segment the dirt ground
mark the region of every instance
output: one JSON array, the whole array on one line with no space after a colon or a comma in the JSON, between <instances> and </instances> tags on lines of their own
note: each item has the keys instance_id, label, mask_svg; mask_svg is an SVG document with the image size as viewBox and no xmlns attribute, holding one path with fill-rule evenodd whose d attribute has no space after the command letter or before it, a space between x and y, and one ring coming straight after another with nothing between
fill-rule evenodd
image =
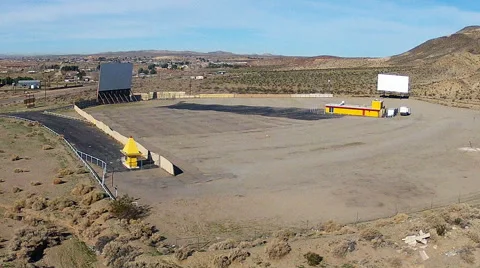
<instances>
[{"instance_id":1,"label":"dirt ground","mask_svg":"<svg viewBox=\"0 0 480 268\"><path fill-rule=\"evenodd\" d=\"M369 104L371 99L212 99L173 101L155 101L126 105L98 107L87 110L95 117L125 135L132 135L141 143L151 150L165 155L186 172L174 178L167 176L158 169L131 173L115 174L120 193L128 193L156 206L156 223L179 236L209 234L230 235L236 232L253 234L258 229L267 229L282 226L309 226L331 219L341 222L356 222L461 201L471 197L479 186L475 167L480 157L477 152L468 152L460 148L479 146L480 141L476 135L480 127L476 123L479 112L442 106L414 100L385 99L386 107L410 106L412 110L412 116L387 119L348 117L326 119L320 114L325 103L345 101L352 104Z\"/></svg>"}]
</instances>

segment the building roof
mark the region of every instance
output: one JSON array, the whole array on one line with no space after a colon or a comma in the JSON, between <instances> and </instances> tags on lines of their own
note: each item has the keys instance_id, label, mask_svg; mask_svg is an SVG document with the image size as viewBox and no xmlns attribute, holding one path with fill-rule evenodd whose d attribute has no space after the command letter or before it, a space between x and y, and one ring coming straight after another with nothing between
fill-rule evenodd
<instances>
[{"instance_id":1,"label":"building roof","mask_svg":"<svg viewBox=\"0 0 480 268\"><path fill-rule=\"evenodd\" d=\"M18 83L39 83L42 81L38 80L19 80Z\"/></svg>"}]
</instances>

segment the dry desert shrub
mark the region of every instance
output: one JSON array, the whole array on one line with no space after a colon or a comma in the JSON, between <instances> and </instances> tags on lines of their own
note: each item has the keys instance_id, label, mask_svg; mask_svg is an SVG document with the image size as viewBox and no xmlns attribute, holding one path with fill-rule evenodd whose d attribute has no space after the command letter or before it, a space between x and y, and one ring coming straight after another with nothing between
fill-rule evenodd
<instances>
[{"instance_id":1,"label":"dry desert shrub","mask_svg":"<svg viewBox=\"0 0 480 268\"><path fill-rule=\"evenodd\" d=\"M230 266L231 265L231 261L228 256L222 255L218 255L213 258L213 267L218 268L226 268Z\"/></svg>"},{"instance_id":2,"label":"dry desert shrub","mask_svg":"<svg viewBox=\"0 0 480 268\"><path fill-rule=\"evenodd\" d=\"M14 193L18 193L23 191L24 190L20 188L15 186L15 187L12 188L12 192Z\"/></svg>"},{"instance_id":3,"label":"dry desert shrub","mask_svg":"<svg viewBox=\"0 0 480 268\"><path fill-rule=\"evenodd\" d=\"M459 251L459 255L462 260L466 263L470 265L471 265L475 264L476 260L475 256L473 252L475 249L469 246L467 246L465 247Z\"/></svg>"},{"instance_id":4,"label":"dry desert shrub","mask_svg":"<svg viewBox=\"0 0 480 268\"><path fill-rule=\"evenodd\" d=\"M323 261L323 257L316 253L312 252L307 252L309 253L304 254L304 258L307 260L307 264L310 266L317 266Z\"/></svg>"},{"instance_id":5,"label":"dry desert shrub","mask_svg":"<svg viewBox=\"0 0 480 268\"><path fill-rule=\"evenodd\" d=\"M335 232L341 230L342 226L334 221L333 220L329 220L321 225L320 230L329 233Z\"/></svg>"},{"instance_id":6,"label":"dry desert shrub","mask_svg":"<svg viewBox=\"0 0 480 268\"><path fill-rule=\"evenodd\" d=\"M89 172L86 168L80 167L78 168L77 169L75 173L78 174L84 174Z\"/></svg>"},{"instance_id":7,"label":"dry desert shrub","mask_svg":"<svg viewBox=\"0 0 480 268\"><path fill-rule=\"evenodd\" d=\"M405 221L410 218L409 217L408 215L403 213L398 213L400 214L395 215L392 220L393 220L394 223L397 224L405 222Z\"/></svg>"},{"instance_id":8,"label":"dry desert shrub","mask_svg":"<svg viewBox=\"0 0 480 268\"><path fill-rule=\"evenodd\" d=\"M480 242L480 233L479 235L478 230L470 230L466 232L466 236L470 239L475 243L479 244Z\"/></svg>"},{"instance_id":9,"label":"dry desert shrub","mask_svg":"<svg viewBox=\"0 0 480 268\"><path fill-rule=\"evenodd\" d=\"M58 210L63 210L64 208L71 207L77 204L76 203L76 202L68 197L64 196L60 197L58 197L50 201L49 201L48 205L51 209Z\"/></svg>"},{"instance_id":10,"label":"dry desert shrub","mask_svg":"<svg viewBox=\"0 0 480 268\"><path fill-rule=\"evenodd\" d=\"M332 254L336 257L338 258L342 258L345 257L348 251L350 246L349 241L344 240L336 244L332 250Z\"/></svg>"},{"instance_id":11,"label":"dry desert shrub","mask_svg":"<svg viewBox=\"0 0 480 268\"><path fill-rule=\"evenodd\" d=\"M105 245L103 249L103 254L106 262L105 265L115 268L124 268L128 262L134 261L137 256L141 255L139 249L133 247L127 243L123 243L115 241L113 241Z\"/></svg>"},{"instance_id":12,"label":"dry desert shrub","mask_svg":"<svg viewBox=\"0 0 480 268\"><path fill-rule=\"evenodd\" d=\"M392 258L388 260L388 263L392 266L390 267L397 268L401 268L403 265L402 259L398 257L394 257L396 258Z\"/></svg>"},{"instance_id":13,"label":"dry desert shrub","mask_svg":"<svg viewBox=\"0 0 480 268\"><path fill-rule=\"evenodd\" d=\"M2 183L6 181L4 179L0 179L0 183Z\"/></svg>"},{"instance_id":14,"label":"dry desert shrub","mask_svg":"<svg viewBox=\"0 0 480 268\"><path fill-rule=\"evenodd\" d=\"M65 240L68 234L62 231L55 227L51 226L49 227L43 226L40 228L28 227L22 228L16 231L14 235L14 238L10 241L9 248L10 251L16 253L16 257L19 259L27 259L30 263L35 256L42 255L44 250L49 247L57 245L61 243L61 241Z\"/></svg>"},{"instance_id":15,"label":"dry desert shrub","mask_svg":"<svg viewBox=\"0 0 480 268\"><path fill-rule=\"evenodd\" d=\"M66 168L64 169L62 169L58 171L57 176L59 178L63 178L70 175L74 174L75 172L70 169Z\"/></svg>"},{"instance_id":16,"label":"dry desert shrub","mask_svg":"<svg viewBox=\"0 0 480 268\"><path fill-rule=\"evenodd\" d=\"M381 232L379 230L375 229L374 229L370 227L370 228L363 229L360 233L360 238L365 240L370 241L374 239L379 238L383 236Z\"/></svg>"},{"instance_id":17,"label":"dry desert shrub","mask_svg":"<svg viewBox=\"0 0 480 268\"><path fill-rule=\"evenodd\" d=\"M98 238L95 244L95 248L98 252L103 253L103 250L106 245L112 241L113 241L119 236L115 234L115 235L106 236L102 236Z\"/></svg>"},{"instance_id":18,"label":"dry desert shrub","mask_svg":"<svg viewBox=\"0 0 480 268\"><path fill-rule=\"evenodd\" d=\"M233 249L229 254L229 259L232 263L235 262L242 262L246 260L251 255L250 252L246 251L242 249L236 248L237 249Z\"/></svg>"},{"instance_id":19,"label":"dry desert shrub","mask_svg":"<svg viewBox=\"0 0 480 268\"><path fill-rule=\"evenodd\" d=\"M53 146L46 144L48 145L43 145L42 148L42 150L51 150L55 148L53 147L51 147Z\"/></svg>"},{"instance_id":20,"label":"dry desert shrub","mask_svg":"<svg viewBox=\"0 0 480 268\"><path fill-rule=\"evenodd\" d=\"M35 217L35 216L26 215L23 220L23 222L31 226L35 226L34 227L41 225L45 225L45 221L43 219Z\"/></svg>"},{"instance_id":21,"label":"dry desert shrub","mask_svg":"<svg viewBox=\"0 0 480 268\"><path fill-rule=\"evenodd\" d=\"M29 172L29 170L25 169L15 168L14 171L14 173L22 173Z\"/></svg>"},{"instance_id":22,"label":"dry desert shrub","mask_svg":"<svg viewBox=\"0 0 480 268\"><path fill-rule=\"evenodd\" d=\"M11 161L17 161L22 159L20 156L16 155L12 155L11 157Z\"/></svg>"},{"instance_id":23,"label":"dry desert shrub","mask_svg":"<svg viewBox=\"0 0 480 268\"><path fill-rule=\"evenodd\" d=\"M72 189L71 194L77 196L84 195L92 191L93 191L94 187L90 185L80 184L78 184Z\"/></svg>"},{"instance_id":24,"label":"dry desert shrub","mask_svg":"<svg viewBox=\"0 0 480 268\"><path fill-rule=\"evenodd\" d=\"M191 247L187 246L183 246L176 250L175 253L175 258L180 261L186 260L188 257L192 256L195 251Z\"/></svg>"},{"instance_id":25,"label":"dry desert shrub","mask_svg":"<svg viewBox=\"0 0 480 268\"><path fill-rule=\"evenodd\" d=\"M124 268L183 268L175 264L165 260L155 260L153 261L149 261L148 263L143 261L133 262L127 263ZM192 266L198 268L203 268L200 266Z\"/></svg>"},{"instance_id":26,"label":"dry desert shrub","mask_svg":"<svg viewBox=\"0 0 480 268\"><path fill-rule=\"evenodd\" d=\"M42 183L38 181L33 181L29 184L33 186L38 186L42 185Z\"/></svg>"},{"instance_id":27,"label":"dry desert shrub","mask_svg":"<svg viewBox=\"0 0 480 268\"><path fill-rule=\"evenodd\" d=\"M122 223L123 227L124 227L128 230L129 234L129 240L136 240L140 239L143 240L147 240L157 231L155 227L152 225L148 223L138 220L124 220Z\"/></svg>"},{"instance_id":28,"label":"dry desert shrub","mask_svg":"<svg viewBox=\"0 0 480 268\"><path fill-rule=\"evenodd\" d=\"M93 225L89 227L91 228L86 228L84 232L81 234L85 237L89 239L92 239L100 235L100 233L106 229L106 228L103 227L99 225Z\"/></svg>"},{"instance_id":29,"label":"dry desert shrub","mask_svg":"<svg viewBox=\"0 0 480 268\"><path fill-rule=\"evenodd\" d=\"M210 246L208 250L210 251L225 250L236 248L238 244L235 240L231 239L228 239L223 241L215 243Z\"/></svg>"},{"instance_id":30,"label":"dry desert shrub","mask_svg":"<svg viewBox=\"0 0 480 268\"><path fill-rule=\"evenodd\" d=\"M274 233L273 236L275 238L277 238L281 240L287 241L291 238L295 237L296 233L291 230L283 229L284 230L280 230Z\"/></svg>"},{"instance_id":31,"label":"dry desert shrub","mask_svg":"<svg viewBox=\"0 0 480 268\"><path fill-rule=\"evenodd\" d=\"M127 195L123 195L122 197L115 199L117 200L113 200L109 203L110 207L109 210L116 218L129 220L134 219L140 219L145 217L149 215L151 210L151 207L147 205L143 205L136 203L134 198L130 197Z\"/></svg>"},{"instance_id":32,"label":"dry desert shrub","mask_svg":"<svg viewBox=\"0 0 480 268\"><path fill-rule=\"evenodd\" d=\"M352 234L354 234L359 231L355 228L351 226L343 226L338 232L339 235Z\"/></svg>"},{"instance_id":33,"label":"dry desert shrub","mask_svg":"<svg viewBox=\"0 0 480 268\"><path fill-rule=\"evenodd\" d=\"M246 241L242 241L238 244L238 248L241 249L245 249L254 247L252 243L253 242Z\"/></svg>"},{"instance_id":34,"label":"dry desert shrub","mask_svg":"<svg viewBox=\"0 0 480 268\"><path fill-rule=\"evenodd\" d=\"M291 248L289 244L285 241L277 239L273 239L272 241L268 243L265 249L265 252L270 259L279 259L283 257L288 254L291 250Z\"/></svg>"},{"instance_id":35,"label":"dry desert shrub","mask_svg":"<svg viewBox=\"0 0 480 268\"><path fill-rule=\"evenodd\" d=\"M21 199L19 200L15 200L14 203L11 208L13 210L11 211L17 213L21 212L22 209L25 208L26 203L25 199Z\"/></svg>"},{"instance_id":36,"label":"dry desert shrub","mask_svg":"<svg viewBox=\"0 0 480 268\"><path fill-rule=\"evenodd\" d=\"M105 198L105 194L104 193L97 190L96 190L89 193L84 196L81 202L82 204L88 206L92 204Z\"/></svg>"},{"instance_id":37,"label":"dry desert shrub","mask_svg":"<svg viewBox=\"0 0 480 268\"><path fill-rule=\"evenodd\" d=\"M39 211L45 209L47 206L47 201L45 198L38 196L31 196L25 200L25 208L32 209L36 211Z\"/></svg>"}]
</instances>

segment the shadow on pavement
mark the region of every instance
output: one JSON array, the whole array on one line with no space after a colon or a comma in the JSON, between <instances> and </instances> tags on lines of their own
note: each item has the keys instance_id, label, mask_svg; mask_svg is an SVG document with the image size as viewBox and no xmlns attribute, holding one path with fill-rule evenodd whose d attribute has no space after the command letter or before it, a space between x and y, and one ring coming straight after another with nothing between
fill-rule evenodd
<instances>
[{"instance_id":1,"label":"shadow on pavement","mask_svg":"<svg viewBox=\"0 0 480 268\"><path fill-rule=\"evenodd\" d=\"M190 110L193 111L212 111L232 113L246 115L258 115L268 117L272 117L285 118L299 120L311 121L327 119L339 118L343 116L336 115L324 114L324 109L313 109L291 108L268 107L258 106L249 106L239 105L235 106L211 104L201 104L180 102L180 103L169 106L156 107L162 109Z\"/></svg>"}]
</instances>

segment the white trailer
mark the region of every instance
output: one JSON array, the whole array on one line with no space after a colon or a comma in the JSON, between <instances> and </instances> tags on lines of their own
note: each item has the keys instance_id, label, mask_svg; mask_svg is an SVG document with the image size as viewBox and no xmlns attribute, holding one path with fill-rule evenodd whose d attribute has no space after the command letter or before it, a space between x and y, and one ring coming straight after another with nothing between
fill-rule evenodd
<instances>
[{"instance_id":1,"label":"white trailer","mask_svg":"<svg viewBox=\"0 0 480 268\"><path fill-rule=\"evenodd\" d=\"M378 74L377 89L383 96L407 98L409 97L409 77L405 76L385 74Z\"/></svg>"}]
</instances>

